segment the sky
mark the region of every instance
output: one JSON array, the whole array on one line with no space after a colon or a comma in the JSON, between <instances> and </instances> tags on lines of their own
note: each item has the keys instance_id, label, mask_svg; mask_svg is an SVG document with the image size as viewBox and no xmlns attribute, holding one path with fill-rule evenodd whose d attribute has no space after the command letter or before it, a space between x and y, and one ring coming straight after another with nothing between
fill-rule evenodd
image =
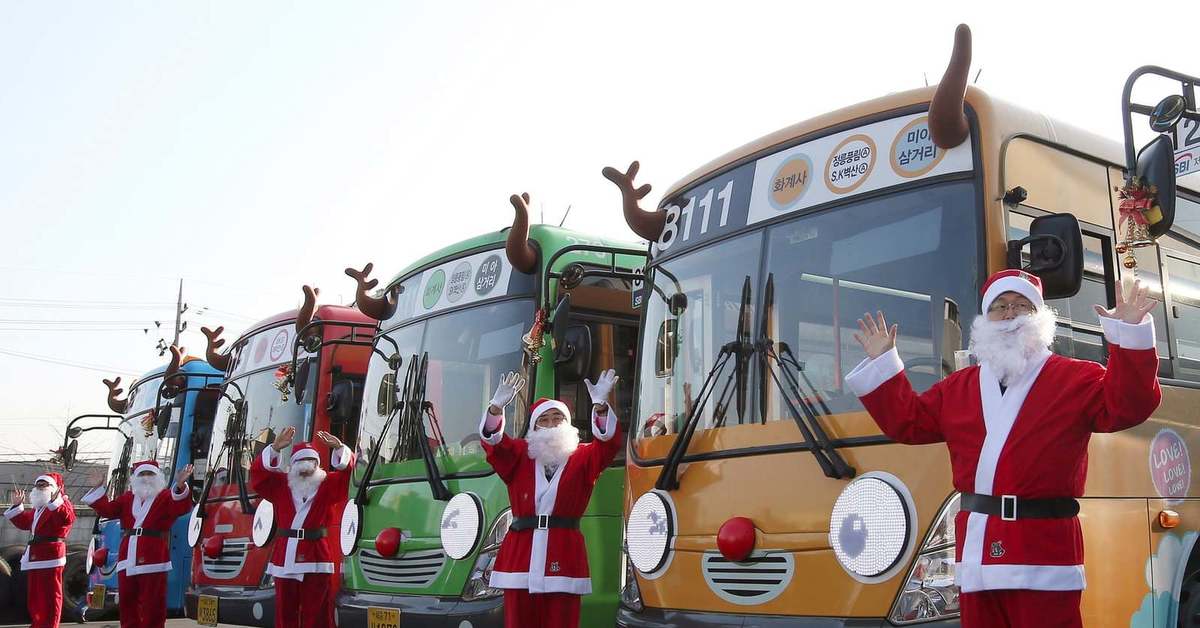
<instances>
[{"instance_id":1,"label":"sky","mask_svg":"<svg viewBox=\"0 0 1200 628\"><path fill-rule=\"evenodd\" d=\"M354 286L341 269L373 262L381 282L436 248L510 224L509 194L531 193L535 218L556 224L571 205L567 226L597 235L635 240L621 217L619 195L599 169L641 160L639 180L655 186L644 206L652 207L667 187L705 162L762 135L835 108L939 80L959 21L972 26L978 86L991 94L1119 141L1121 87L1132 68L1151 63L1200 74L1200 44L1161 12L1126 4L1022 2L995 3L605 2L68 2L0 2L0 240L0 458L55 448L70 416L106 410L102 377L132 378L165 362L154 346L169 333L180 279L189 309L182 345L202 354L201 325L224 325L229 341L254 321L298 305L305 282L319 286L326 302L348 302ZM105 456L109 442L82 442L81 451ZM1155 103L1164 93L1150 86L1144 100Z\"/></svg>"}]
</instances>

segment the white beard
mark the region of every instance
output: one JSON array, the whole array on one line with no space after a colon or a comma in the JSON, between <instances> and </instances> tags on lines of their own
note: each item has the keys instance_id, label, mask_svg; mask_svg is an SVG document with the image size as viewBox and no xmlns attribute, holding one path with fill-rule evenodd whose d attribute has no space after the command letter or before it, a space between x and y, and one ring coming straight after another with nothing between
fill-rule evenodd
<instances>
[{"instance_id":1,"label":"white beard","mask_svg":"<svg viewBox=\"0 0 1200 628\"><path fill-rule=\"evenodd\" d=\"M131 490L136 497L144 501L155 497L162 491L166 489L166 481L159 473L149 477L134 476L131 481Z\"/></svg>"},{"instance_id":2,"label":"white beard","mask_svg":"<svg viewBox=\"0 0 1200 628\"><path fill-rule=\"evenodd\" d=\"M564 421L555 428L536 428L527 436L528 449L527 453L530 458L544 465L551 467L558 467L565 463L572 453L577 449L580 440L578 430L568 421Z\"/></svg>"},{"instance_id":3,"label":"white beard","mask_svg":"<svg viewBox=\"0 0 1200 628\"><path fill-rule=\"evenodd\" d=\"M30 491L29 497L31 505L36 509L45 507L50 501L53 489L48 487L44 488L35 488Z\"/></svg>"},{"instance_id":4,"label":"white beard","mask_svg":"<svg viewBox=\"0 0 1200 628\"><path fill-rule=\"evenodd\" d=\"M1004 386L1010 385L1028 372L1040 355L1052 345L1055 336L1056 320L1055 312L1050 307L1044 307L1033 313L1019 316L1012 320L990 321L984 316L979 316L972 322L970 349L978 358L980 362L989 366Z\"/></svg>"},{"instance_id":5,"label":"white beard","mask_svg":"<svg viewBox=\"0 0 1200 628\"><path fill-rule=\"evenodd\" d=\"M288 484L293 496L300 497L303 501L307 501L315 496L321 484L327 476L326 471L318 467L316 461L310 460L301 460L288 469ZM299 472L311 469L315 471L310 476L302 477Z\"/></svg>"}]
</instances>

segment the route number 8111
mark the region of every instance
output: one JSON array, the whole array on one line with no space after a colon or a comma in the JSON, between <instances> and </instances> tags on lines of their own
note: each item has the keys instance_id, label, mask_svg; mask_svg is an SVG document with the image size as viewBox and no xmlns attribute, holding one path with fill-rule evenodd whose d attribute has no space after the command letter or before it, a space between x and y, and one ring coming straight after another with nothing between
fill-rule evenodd
<instances>
[{"instance_id":1,"label":"route number 8111","mask_svg":"<svg viewBox=\"0 0 1200 628\"><path fill-rule=\"evenodd\" d=\"M706 234L709 230L714 194L720 205L720 216L717 228L724 227L728 220L729 209L734 187L734 181L729 179L718 193L715 188L709 188L697 204L695 195L687 197L685 206L681 208L676 204L670 204L665 207L666 221L659 239L655 244L652 254L657 255L666 251L677 241L688 241L692 234L693 223L699 222L698 236Z\"/></svg>"}]
</instances>

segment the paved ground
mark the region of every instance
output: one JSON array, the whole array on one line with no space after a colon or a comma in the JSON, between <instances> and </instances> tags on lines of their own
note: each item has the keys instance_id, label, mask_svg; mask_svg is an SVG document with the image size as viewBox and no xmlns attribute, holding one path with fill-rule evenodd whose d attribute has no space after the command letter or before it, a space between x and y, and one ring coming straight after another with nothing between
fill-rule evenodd
<instances>
[{"instance_id":1,"label":"paved ground","mask_svg":"<svg viewBox=\"0 0 1200 628\"><path fill-rule=\"evenodd\" d=\"M75 626L93 628L119 628L119 623L115 620L111 621L80 623L62 623L60 628L70 628ZM188 619L169 619L166 623L166 627L173 628L194 627L198 625L192 620ZM0 628L16 628L19 626L27 628L28 624L0 624ZM220 628L233 628L223 624L220 624Z\"/></svg>"}]
</instances>

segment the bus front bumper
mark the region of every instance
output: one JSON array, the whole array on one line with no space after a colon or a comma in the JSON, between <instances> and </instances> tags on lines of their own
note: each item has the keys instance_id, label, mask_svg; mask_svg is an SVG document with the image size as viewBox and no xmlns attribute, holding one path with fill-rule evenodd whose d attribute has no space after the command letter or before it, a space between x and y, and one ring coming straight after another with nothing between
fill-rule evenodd
<instances>
[{"instance_id":1,"label":"bus front bumper","mask_svg":"<svg viewBox=\"0 0 1200 628\"><path fill-rule=\"evenodd\" d=\"M880 618L851 618L748 615L744 616L720 613L670 610L649 608L637 613L623 606L618 611L616 626L620 628L740 628L748 627L771 628L896 628L894 624ZM948 628L958 628L960 624L958 617L953 619L914 624L915 627Z\"/></svg>"},{"instance_id":2,"label":"bus front bumper","mask_svg":"<svg viewBox=\"0 0 1200 628\"><path fill-rule=\"evenodd\" d=\"M218 598L217 612L219 623L248 626L274 626L274 588L254 588L202 585L197 585L188 589L184 597L185 617L196 620L198 599L202 594Z\"/></svg>"},{"instance_id":3,"label":"bus front bumper","mask_svg":"<svg viewBox=\"0 0 1200 628\"><path fill-rule=\"evenodd\" d=\"M336 606L337 622L339 626L366 626L369 606L400 610L400 625L406 628L458 628L465 624L475 628L504 628L503 597L498 597L469 602L456 598L430 596L398 595L343 590L339 595Z\"/></svg>"}]
</instances>

